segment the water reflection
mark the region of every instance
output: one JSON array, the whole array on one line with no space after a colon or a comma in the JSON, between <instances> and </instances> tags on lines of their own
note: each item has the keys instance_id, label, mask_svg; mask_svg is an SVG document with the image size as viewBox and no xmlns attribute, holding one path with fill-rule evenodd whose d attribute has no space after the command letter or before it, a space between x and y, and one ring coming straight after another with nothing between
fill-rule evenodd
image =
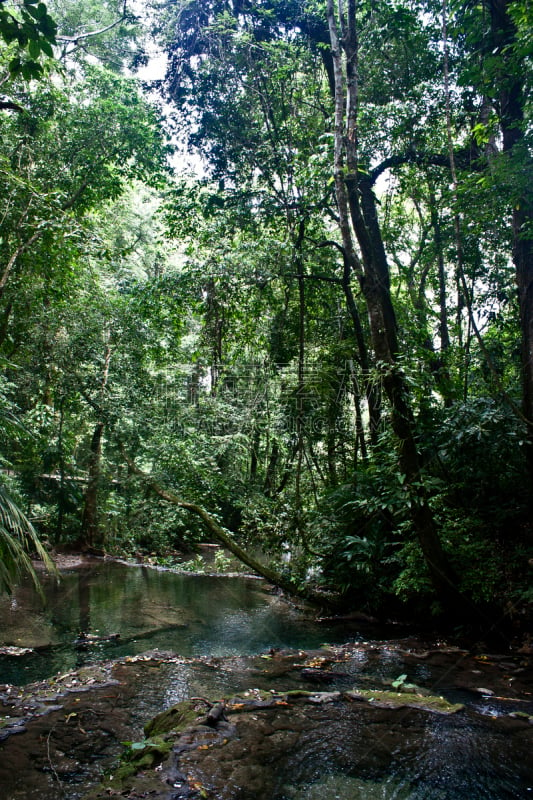
<instances>
[{"instance_id":1,"label":"water reflection","mask_svg":"<svg viewBox=\"0 0 533 800\"><path fill-rule=\"evenodd\" d=\"M324 641L344 641L355 636L346 629L317 627L302 614L264 591L262 582L245 579L187 576L102 562L97 568L70 571L59 586L46 582L47 606L43 609L30 586L23 586L14 597L0 600L0 636L6 644L38 647L36 654L0 660L0 682L24 683L102 659L135 654L155 647L180 654L182 659L121 665L122 687L113 691L112 709L107 690L95 694L85 711L89 722L104 720L110 755L117 756L119 741L143 737L143 723L163 708L193 696L221 698L256 687L267 690L316 689L302 681L300 653L247 658L246 653L258 653L273 648L311 649ZM408 680L433 689L447 684L447 693L470 703L470 708L448 718L411 709L389 710L354 702L280 707L266 720L264 737L252 730L250 741L241 736L224 748L228 753L242 741L242 752L234 754L237 767L263 770L265 780L255 800L309 800L331 798L346 800L506 800L533 796L533 773L530 759L533 743L533 725L504 715L517 706L496 696L485 698L462 682L454 686L464 655L450 651L434 661L410 657L405 642L391 640L363 642L347 649L338 666L340 677L326 688L375 687L404 673ZM6 795L4 782L13 771L13 754L25 737L12 736L7 740L0 784L7 800L57 800L55 776L35 767L32 748L41 747L45 766L50 760L47 743L55 739L36 733L13 787ZM80 725L69 726L69 709L36 723L58 731L63 724L65 741L59 740L61 752L71 749L74 733L81 733L74 757L79 768L70 787L63 783L64 799L79 799L79 782L93 779L94 738L88 749L84 731L89 729L73 699L68 701ZM476 673L475 686L490 686L491 667L468 663L468 674ZM116 742L106 731L116 725ZM127 718L128 735L118 733ZM519 709L532 714L529 704L523 702ZM198 655L210 657L199 662L187 658Z\"/></svg>"},{"instance_id":2,"label":"water reflection","mask_svg":"<svg viewBox=\"0 0 533 800\"><path fill-rule=\"evenodd\" d=\"M185 656L252 654L274 647L318 647L322 638L334 632L320 630L307 621L302 613L292 609L264 590L262 582L253 579L182 575L144 567L130 567L112 562L103 562L96 567L76 569L64 574L60 584L45 579L44 585L47 602L44 609L31 585L21 586L14 598L0 599L0 637L3 644L37 648L37 652L16 659L0 657L0 682L25 683L104 659L133 655L154 648L173 651Z\"/></svg>"}]
</instances>

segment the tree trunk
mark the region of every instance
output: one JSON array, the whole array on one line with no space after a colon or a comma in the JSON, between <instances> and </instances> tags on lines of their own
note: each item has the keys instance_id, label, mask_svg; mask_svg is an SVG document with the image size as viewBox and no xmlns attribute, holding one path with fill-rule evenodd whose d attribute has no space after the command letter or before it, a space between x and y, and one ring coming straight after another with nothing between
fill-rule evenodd
<instances>
[{"instance_id":1,"label":"tree trunk","mask_svg":"<svg viewBox=\"0 0 533 800\"><path fill-rule=\"evenodd\" d=\"M211 396L216 397L222 370L223 342L225 324L224 323L224 307L219 300L219 291L214 279L209 279L205 288L206 296L206 321L205 325L207 338L208 336L212 354L211 375Z\"/></svg>"},{"instance_id":2,"label":"tree trunk","mask_svg":"<svg viewBox=\"0 0 533 800\"><path fill-rule=\"evenodd\" d=\"M359 449L364 463L368 461L368 455L360 402L360 394L359 387L353 361L350 361L348 365L352 386L352 390L354 401L356 439L358 446L356 445L354 453L354 475L356 472Z\"/></svg>"},{"instance_id":3,"label":"tree trunk","mask_svg":"<svg viewBox=\"0 0 533 800\"><path fill-rule=\"evenodd\" d=\"M431 222L438 273L439 323L440 347L440 356L435 375L437 385L443 399L444 404L448 409L453 403L453 396L451 376L448 367L448 356L451 346L449 330L447 302L446 279L442 233L435 193L432 187L430 187L429 202Z\"/></svg>"},{"instance_id":4,"label":"tree trunk","mask_svg":"<svg viewBox=\"0 0 533 800\"><path fill-rule=\"evenodd\" d=\"M101 533L98 518L98 493L100 481L100 471L103 433L105 427L103 422L98 422L94 429L91 441L87 487L85 494L81 533L83 546L88 548L92 551L99 551L103 549L105 538Z\"/></svg>"},{"instance_id":5,"label":"tree trunk","mask_svg":"<svg viewBox=\"0 0 533 800\"><path fill-rule=\"evenodd\" d=\"M301 220L299 226L295 247L295 261L298 285L298 366L296 400L296 416L295 420L297 457L296 461L295 482L295 495L296 525L299 532L302 525L302 510L301 483L304 453L304 398L306 390L305 379L305 277L302 248L305 231L305 222Z\"/></svg>"},{"instance_id":6,"label":"tree trunk","mask_svg":"<svg viewBox=\"0 0 533 800\"><path fill-rule=\"evenodd\" d=\"M257 478L258 466L260 452L261 432L259 425L255 421L252 433L251 442L250 467L250 481L255 482Z\"/></svg>"},{"instance_id":7,"label":"tree trunk","mask_svg":"<svg viewBox=\"0 0 533 800\"><path fill-rule=\"evenodd\" d=\"M527 428L527 458L530 478L531 494L531 503L533 507L533 248L531 238L525 238L522 232L533 229L533 214L530 208L525 207L513 211L513 233L514 239L513 256L516 272L516 281L518 289L520 314L521 334L522 390L522 406Z\"/></svg>"},{"instance_id":8,"label":"tree trunk","mask_svg":"<svg viewBox=\"0 0 533 800\"><path fill-rule=\"evenodd\" d=\"M524 138L524 111L526 100L527 63L523 57L517 58L516 28L509 14L511 0L489 0L492 39L489 58L498 55L502 64L497 80L498 111L503 142L503 150L509 160L508 171L511 175L520 173L531 162L526 150ZM533 191L530 183L523 181L521 196L514 198L512 213L513 257L518 294L521 334L522 393L522 409L526 421L528 445L527 454L533 499L533 237Z\"/></svg>"},{"instance_id":9,"label":"tree trunk","mask_svg":"<svg viewBox=\"0 0 533 800\"><path fill-rule=\"evenodd\" d=\"M354 267L345 253L342 282L342 286L346 301L347 308L353 325L355 337L358 349L359 360L361 367L368 408L370 441L374 447L377 443L381 418L381 394L379 384L373 380L370 374L370 360L359 313L351 286L351 276ZM366 454L366 444L364 440L364 432L361 428L360 435L360 441L362 452ZM356 405L359 401L357 396Z\"/></svg>"},{"instance_id":10,"label":"tree trunk","mask_svg":"<svg viewBox=\"0 0 533 800\"><path fill-rule=\"evenodd\" d=\"M2 313L0 323L0 347L6 339L11 315L13 308L12 302L9 302L6 307Z\"/></svg>"},{"instance_id":11,"label":"tree trunk","mask_svg":"<svg viewBox=\"0 0 533 800\"><path fill-rule=\"evenodd\" d=\"M65 461L63 437L64 421L64 397L62 396L59 403L59 408L58 445L58 463L60 479L59 484L58 509L58 514L56 532L56 541L61 542L63 534L63 527L65 507Z\"/></svg>"},{"instance_id":12,"label":"tree trunk","mask_svg":"<svg viewBox=\"0 0 533 800\"><path fill-rule=\"evenodd\" d=\"M267 466L263 490L266 497L270 497L274 494L275 486L275 478L280 451L279 450L279 444L276 438L273 441Z\"/></svg>"},{"instance_id":13,"label":"tree trunk","mask_svg":"<svg viewBox=\"0 0 533 800\"><path fill-rule=\"evenodd\" d=\"M371 180L359 171L357 148L357 121L358 103L357 70L358 48L355 15L355 0L348 0L347 16L342 21L342 49L345 55L344 66L333 0L328 0L328 16L335 74L335 157L334 174L343 246L359 266L358 272L367 307L374 355L381 369L383 386L391 407L391 424L398 441L398 456L400 471L405 477L405 487L410 496L412 521L437 596L446 610L458 617L465 609L465 601L457 587L457 578L443 550L421 478L421 463L415 440L414 421L403 376L397 362L398 356L397 326L390 290L389 269L378 218ZM361 261L356 257L352 237L352 225L355 232L361 254Z\"/></svg>"},{"instance_id":14,"label":"tree trunk","mask_svg":"<svg viewBox=\"0 0 533 800\"><path fill-rule=\"evenodd\" d=\"M81 529L82 544L91 550L99 552L104 552L106 538L105 531L101 530L98 517L98 499L100 480L103 435L105 428L105 423L99 419L94 429L90 447L90 452L88 474L88 482L85 494L84 507ZM108 343L105 351L103 372L100 384L100 392L99 403L94 403L101 413L105 390L108 382L112 349Z\"/></svg>"}]
</instances>

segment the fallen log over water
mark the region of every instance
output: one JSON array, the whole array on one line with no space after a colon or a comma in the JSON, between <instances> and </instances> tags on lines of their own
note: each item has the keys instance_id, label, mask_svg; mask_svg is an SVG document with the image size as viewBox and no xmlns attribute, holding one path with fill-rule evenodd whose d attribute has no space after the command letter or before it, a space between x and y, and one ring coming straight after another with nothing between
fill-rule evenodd
<instances>
[{"instance_id":1,"label":"fallen log over water","mask_svg":"<svg viewBox=\"0 0 533 800\"><path fill-rule=\"evenodd\" d=\"M213 537L243 563L268 581L289 594L300 597L321 607L335 606L339 603L337 598L314 590L307 586L296 583L259 561L241 547L235 540L227 529L222 528L210 514L199 505L181 500L178 496L160 486L154 478L139 468L127 454L121 445L121 452L132 472L143 479L152 490L156 494L167 502L191 512L200 517L206 527Z\"/></svg>"}]
</instances>

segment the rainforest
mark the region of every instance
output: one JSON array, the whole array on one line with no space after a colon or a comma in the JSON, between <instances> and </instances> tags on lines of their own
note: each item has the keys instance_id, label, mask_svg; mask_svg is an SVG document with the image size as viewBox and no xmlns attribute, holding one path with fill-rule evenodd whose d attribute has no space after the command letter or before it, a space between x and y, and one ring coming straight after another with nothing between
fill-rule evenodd
<instances>
[{"instance_id":1,"label":"rainforest","mask_svg":"<svg viewBox=\"0 0 533 800\"><path fill-rule=\"evenodd\" d=\"M389 2L298 0L152 2L4 0L0 5L1 63L0 382L0 581L10 592L38 554L52 570L53 554L64 551L123 557L163 566L193 563L202 572L201 544L219 544L227 557L281 589L331 610L405 619L414 617L465 630L525 631L531 619L533 468L533 310L531 112L531 5L525 0L466 3L401 0Z\"/></svg>"},{"instance_id":2,"label":"rainforest","mask_svg":"<svg viewBox=\"0 0 533 800\"><path fill-rule=\"evenodd\" d=\"M529 797L533 789L533 315L532 6L528 0L248 0L0 0L0 784L4 800L102 800L111 796L165 800L506 800Z\"/></svg>"}]
</instances>

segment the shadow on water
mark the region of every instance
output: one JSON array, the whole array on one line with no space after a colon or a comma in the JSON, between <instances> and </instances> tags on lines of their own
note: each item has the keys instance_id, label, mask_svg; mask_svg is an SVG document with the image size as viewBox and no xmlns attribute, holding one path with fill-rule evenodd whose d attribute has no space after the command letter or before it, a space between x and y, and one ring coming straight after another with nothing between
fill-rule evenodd
<instances>
[{"instance_id":1,"label":"shadow on water","mask_svg":"<svg viewBox=\"0 0 533 800\"><path fill-rule=\"evenodd\" d=\"M143 724L164 708L191 697L219 698L248 693L252 687L268 692L312 691L375 688L403 674L406 679L468 707L450 717L410 708L390 709L344 699L324 704L297 701L232 717L238 733L221 747L192 750L184 755L186 768L211 789L208 796L218 800L515 800L533 797L533 728L526 716L533 713L531 674L520 665L477 660L461 651L431 649L415 653L404 640L372 640L346 628L318 626L302 612L265 591L263 583L252 579L183 575L102 561L95 566L68 571L59 586L46 580L47 605L43 609L30 586L23 586L13 597L0 601L0 635L5 645L37 648L32 654L0 658L0 682L23 684L104 660L136 655L155 648L178 653L179 659L117 664L113 673L118 684L50 701L61 703L45 715L29 720L22 735L12 735L0 743L0 797L4 800L78 800L121 752L121 741L143 739ZM334 678L324 686L311 685L305 669L321 667L321 654L304 655L325 641L350 643L335 649ZM157 800L176 796L170 793L153 795ZM519 708L523 716L508 716Z\"/></svg>"},{"instance_id":2,"label":"shadow on water","mask_svg":"<svg viewBox=\"0 0 533 800\"><path fill-rule=\"evenodd\" d=\"M300 612L265 591L262 582L251 578L185 575L144 567L133 567L113 562L103 562L94 567L77 569L64 573L59 585L49 579L44 580L46 603L44 607L31 584L25 584L13 596L0 599L0 643L36 651L16 658L0 656L0 682L22 684L41 679L97 661L137 654L151 648L171 650L182 656L253 654L274 647L317 647L324 637L339 635L339 631L319 629Z\"/></svg>"}]
</instances>

